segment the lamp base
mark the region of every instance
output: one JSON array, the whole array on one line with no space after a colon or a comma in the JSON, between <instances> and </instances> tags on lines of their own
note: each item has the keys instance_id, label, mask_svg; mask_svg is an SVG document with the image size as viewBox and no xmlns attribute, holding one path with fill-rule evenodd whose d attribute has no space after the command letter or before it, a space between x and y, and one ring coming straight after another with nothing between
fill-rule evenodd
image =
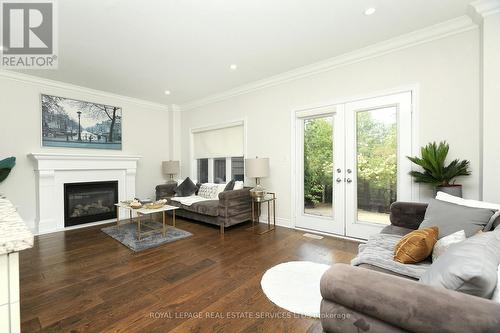
<instances>
[{"instance_id":1,"label":"lamp base","mask_svg":"<svg viewBox=\"0 0 500 333\"><path fill-rule=\"evenodd\" d=\"M257 200L262 199L267 193L267 192L264 187L259 184L250 190L250 193L251 197Z\"/></svg>"}]
</instances>

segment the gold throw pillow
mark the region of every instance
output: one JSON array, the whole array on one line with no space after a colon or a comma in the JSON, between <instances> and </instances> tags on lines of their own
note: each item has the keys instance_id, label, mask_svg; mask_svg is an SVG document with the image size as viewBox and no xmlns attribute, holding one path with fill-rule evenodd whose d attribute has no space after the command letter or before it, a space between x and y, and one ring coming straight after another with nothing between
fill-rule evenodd
<instances>
[{"instance_id":1,"label":"gold throw pillow","mask_svg":"<svg viewBox=\"0 0 500 333\"><path fill-rule=\"evenodd\" d=\"M438 233L438 227L431 227L412 231L403 237L398 243L395 248L394 255L394 260L404 264L417 263L427 258L432 252L434 246L437 241Z\"/></svg>"}]
</instances>

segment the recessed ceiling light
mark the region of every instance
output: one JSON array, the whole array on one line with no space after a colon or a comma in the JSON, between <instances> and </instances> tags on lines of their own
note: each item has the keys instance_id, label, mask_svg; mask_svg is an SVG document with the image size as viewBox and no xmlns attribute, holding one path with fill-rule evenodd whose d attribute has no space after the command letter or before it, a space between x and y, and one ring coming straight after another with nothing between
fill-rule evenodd
<instances>
[{"instance_id":1,"label":"recessed ceiling light","mask_svg":"<svg viewBox=\"0 0 500 333\"><path fill-rule=\"evenodd\" d=\"M170 95L171 93L171 91L169 90L165 90L164 93L166 95Z\"/></svg>"},{"instance_id":2,"label":"recessed ceiling light","mask_svg":"<svg viewBox=\"0 0 500 333\"><path fill-rule=\"evenodd\" d=\"M237 65L235 64L231 64L230 67L231 70L236 70L237 69Z\"/></svg>"},{"instance_id":3,"label":"recessed ceiling light","mask_svg":"<svg viewBox=\"0 0 500 333\"><path fill-rule=\"evenodd\" d=\"M364 13L367 17L368 16L369 16L375 13L376 11L376 9L372 7L368 8L364 11Z\"/></svg>"}]
</instances>

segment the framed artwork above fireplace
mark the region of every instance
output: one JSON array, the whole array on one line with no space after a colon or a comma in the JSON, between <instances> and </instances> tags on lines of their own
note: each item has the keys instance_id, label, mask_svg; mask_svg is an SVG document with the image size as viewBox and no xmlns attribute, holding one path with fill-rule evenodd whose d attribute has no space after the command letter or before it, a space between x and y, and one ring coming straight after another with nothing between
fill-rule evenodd
<instances>
[{"instance_id":1,"label":"framed artwork above fireplace","mask_svg":"<svg viewBox=\"0 0 500 333\"><path fill-rule=\"evenodd\" d=\"M122 109L118 107L50 95L41 94L42 120L41 128L42 136L42 146L47 147L55 147L122 150Z\"/></svg>"}]
</instances>

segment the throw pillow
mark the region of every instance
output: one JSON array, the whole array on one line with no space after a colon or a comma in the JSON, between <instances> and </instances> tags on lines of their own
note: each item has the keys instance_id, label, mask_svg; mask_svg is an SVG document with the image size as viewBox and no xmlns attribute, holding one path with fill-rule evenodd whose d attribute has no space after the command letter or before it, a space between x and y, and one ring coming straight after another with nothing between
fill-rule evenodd
<instances>
[{"instance_id":1,"label":"throw pillow","mask_svg":"<svg viewBox=\"0 0 500 333\"><path fill-rule=\"evenodd\" d=\"M490 298L497 284L498 266L500 262L500 230L495 231L483 232L475 235L451 247L436 260L425 273L421 276L420 281L425 284L457 291L481 297Z\"/></svg>"},{"instance_id":2,"label":"throw pillow","mask_svg":"<svg viewBox=\"0 0 500 333\"><path fill-rule=\"evenodd\" d=\"M432 254L432 262L436 261L438 257L444 253L451 245L458 243L466 239L466 236L464 230L461 230L457 232L442 238L438 240L434 246Z\"/></svg>"},{"instance_id":3,"label":"throw pillow","mask_svg":"<svg viewBox=\"0 0 500 333\"><path fill-rule=\"evenodd\" d=\"M419 229L426 228L433 226L437 226L439 230L438 240L461 230L465 231L466 237L470 237L486 226L489 222L495 212L490 209L468 207L442 201L433 199L431 199L427 208L424 219L419 228Z\"/></svg>"},{"instance_id":4,"label":"throw pillow","mask_svg":"<svg viewBox=\"0 0 500 333\"><path fill-rule=\"evenodd\" d=\"M216 184L204 183L206 184L202 184L198 192L198 196L199 196L206 199L216 199L218 194L218 185Z\"/></svg>"},{"instance_id":5,"label":"throw pillow","mask_svg":"<svg viewBox=\"0 0 500 333\"><path fill-rule=\"evenodd\" d=\"M490 209L498 212L492 216L488 223L483 229L485 231L489 231L495 228L500 222L500 220L496 220L500 217L500 204L497 204L481 201L465 199L458 197L439 191L436 196L437 201L438 200L456 204L468 207Z\"/></svg>"},{"instance_id":6,"label":"throw pillow","mask_svg":"<svg viewBox=\"0 0 500 333\"><path fill-rule=\"evenodd\" d=\"M497 284L492 296L491 300L495 302L500 303L500 264L498 267L497 275L498 273L497 280Z\"/></svg>"},{"instance_id":7,"label":"throw pillow","mask_svg":"<svg viewBox=\"0 0 500 333\"><path fill-rule=\"evenodd\" d=\"M436 197L437 200L453 203L458 204L464 206L476 208L485 208L495 210L500 210L500 204L497 204L481 201L466 199L465 199L448 194L444 192L438 191Z\"/></svg>"},{"instance_id":8,"label":"throw pillow","mask_svg":"<svg viewBox=\"0 0 500 333\"><path fill-rule=\"evenodd\" d=\"M224 189L224 191L234 190L232 189L234 189L235 181L233 178L230 182L228 182Z\"/></svg>"},{"instance_id":9,"label":"throw pillow","mask_svg":"<svg viewBox=\"0 0 500 333\"><path fill-rule=\"evenodd\" d=\"M239 190L244 188L244 182L242 181L236 181L234 186L233 189L234 190Z\"/></svg>"},{"instance_id":10,"label":"throw pillow","mask_svg":"<svg viewBox=\"0 0 500 333\"><path fill-rule=\"evenodd\" d=\"M422 229L413 231L403 237L396 246L394 252L394 260L404 264L417 263L426 259L432 252L435 243L436 243L439 230L437 227L429 227L431 228Z\"/></svg>"},{"instance_id":11,"label":"throw pillow","mask_svg":"<svg viewBox=\"0 0 500 333\"><path fill-rule=\"evenodd\" d=\"M175 189L176 196L181 197L185 197L193 195L196 192L197 188L195 183L188 177Z\"/></svg>"}]
</instances>

